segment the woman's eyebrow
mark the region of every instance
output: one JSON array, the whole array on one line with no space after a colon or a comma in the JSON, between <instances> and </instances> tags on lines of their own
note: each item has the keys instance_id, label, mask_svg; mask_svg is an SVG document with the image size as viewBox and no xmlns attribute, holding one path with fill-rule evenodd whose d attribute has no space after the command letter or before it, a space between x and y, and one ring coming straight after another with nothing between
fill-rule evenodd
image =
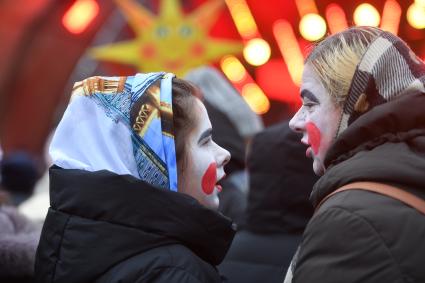
<instances>
[{"instance_id":1,"label":"woman's eyebrow","mask_svg":"<svg viewBox=\"0 0 425 283\"><path fill-rule=\"evenodd\" d=\"M306 89L305 89L301 91L301 96L304 100L304 98L308 98L310 100L314 102L319 103L319 102L317 98L313 93Z\"/></svg>"},{"instance_id":2,"label":"woman's eyebrow","mask_svg":"<svg viewBox=\"0 0 425 283\"><path fill-rule=\"evenodd\" d=\"M212 128L210 128L208 129L203 132L198 140L198 144L199 143L204 139L212 135Z\"/></svg>"}]
</instances>

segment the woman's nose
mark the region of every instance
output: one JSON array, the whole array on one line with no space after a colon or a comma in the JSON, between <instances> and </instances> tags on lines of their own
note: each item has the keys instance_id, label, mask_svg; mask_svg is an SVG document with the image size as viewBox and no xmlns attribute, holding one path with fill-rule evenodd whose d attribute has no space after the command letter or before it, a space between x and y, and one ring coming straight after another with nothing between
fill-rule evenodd
<instances>
[{"instance_id":1,"label":"woman's nose","mask_svg":"<svg viewBox=\"0 0 425 283\"><path fill-rule=\"evenodd\" d=\"M303 122L301 118L301 113L302 109L300 108L295 114L289 122L289 127L290 127L292 131L297 132L303 132Z\"/></svg>"},{"instance_id":2,"label":"woman's nose","mask_svg":"<svg viewBox=\"0 0 425 283\"><path fill-rule=\"evenodd\" d=\"M224 166L230 161L231 157L231 156L230 152L218 145L217 144L219 154L217 162L219 166Z\"/></svg>"}]
</instances>

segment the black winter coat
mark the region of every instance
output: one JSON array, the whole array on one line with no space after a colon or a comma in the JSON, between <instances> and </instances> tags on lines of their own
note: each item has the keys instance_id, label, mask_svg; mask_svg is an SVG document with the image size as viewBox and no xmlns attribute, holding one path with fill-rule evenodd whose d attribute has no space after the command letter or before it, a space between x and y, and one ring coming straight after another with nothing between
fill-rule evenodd
<instances>
[{"instance_id":1,"label":"black winter coat","mask_svg":"<svg viewBox=\"0 0 425 283\"><path fill-rule=\"evenodd\" d=\"M383 282L388 283L413 282L420 283L425 282L425 216L415 209L387 196L371 192L356 190L351 190L339 193L328 199L320 208L307 226L299 252L294 261L292 282L298 283L317 282L329 283L346 282ZM330 166L323 177L316 183L311 198L314 205L318 204L324 197L345 184L358 181L372 181L397 186L425 200L425 94L417 93L402 96L398 99L378 106L368 113L358 118L336 141L328 153L325 162Z\"/></svg>"},{"instance_id":2,"label":"black winter coat","mask_svg":"<svg viewBox=\"0 0 425 283\"><path fill-rule=\"evenodd\" d=\"M248 205L242 230L237 233L230 249L223 262L219 267L220 272L227 278L229 283L255 283L259 282L276 283L282 283L288 266L297 248L304 230L313 212L313 208L308 199L312 188L317 178L313 173L310 160L305 158L306 147L299 142L301 137L291 131L286 122L269 128L258 134L253 138L248 163L250 186Z\"/></svg>"},{"instance_id":3,"label":"black winter coat","mask_svg":"<svg viewBox=\"0 0 425 283\"><path fill-rule=\"evenodd\" d=\"M202 206L192 197L182 194L155 188L129 175L119 175L106 171L89 172L80 170L65 170L55 166L50 169L50 185L51 205L43 229L36 260L36 274L37 282L109 282L222 282L215 267L224 257L234 235L234 229L230 220L218 213Z\"/></svg>"}]
</instances>

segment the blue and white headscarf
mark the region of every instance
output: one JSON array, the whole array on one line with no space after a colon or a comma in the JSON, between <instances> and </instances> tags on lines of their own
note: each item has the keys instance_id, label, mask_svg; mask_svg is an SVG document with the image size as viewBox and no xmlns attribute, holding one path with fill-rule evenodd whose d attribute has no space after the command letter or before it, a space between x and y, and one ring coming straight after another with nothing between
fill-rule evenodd
<instances>
[{"instance_id":1,"label":"blue and white headscarf","mask_svg":"<svg viewBox=\"0 0 425 283\"><path fill-rule=\"evenodd\" d=\"M53 163L65 169L78 169L90 171L107 170L121 175L129 174L157 187L177 191L177 171L173 124L172 97L172 80L174 74L156 73L138 74L131 77L92 77L75 84L70 102L54 134L49 150ZM160 87L155 84L159 79Z\"/></svg>"}]
</instances>

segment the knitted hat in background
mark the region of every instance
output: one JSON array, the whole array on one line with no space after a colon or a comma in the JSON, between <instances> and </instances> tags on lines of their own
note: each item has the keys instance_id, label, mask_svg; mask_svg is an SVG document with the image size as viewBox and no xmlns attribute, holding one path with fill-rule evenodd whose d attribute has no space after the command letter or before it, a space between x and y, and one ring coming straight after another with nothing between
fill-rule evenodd
<instances>
[{"instance_id":1,"label":"knitted hat in background","mask_svg":"<svg viewBox=\"0 0 425 283\"><path fill-rule=\"evenodd\" d=\"M378 105L388 102L404 94L416 91L425 92L425 65L423 61L415 55L405 42L396 36L388 32L382 31L380 35L376 37L367 50L360 61L355 71L346 101L344 102L343 111L336 136L337 137L351 124L357 119Z\"/></svg>"}]
</instances>

